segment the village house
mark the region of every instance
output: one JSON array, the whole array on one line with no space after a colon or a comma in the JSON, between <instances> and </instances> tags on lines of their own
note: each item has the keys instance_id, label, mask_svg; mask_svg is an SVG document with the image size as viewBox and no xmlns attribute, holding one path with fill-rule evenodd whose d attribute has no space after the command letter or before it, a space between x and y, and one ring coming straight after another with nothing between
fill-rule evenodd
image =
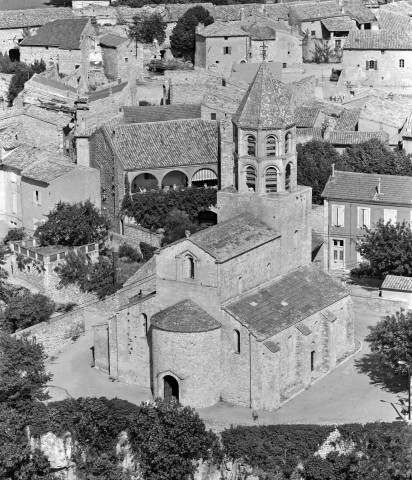
<instances>
[{"instance_id":1,"label":"village house","mask_svg":"<svg viewBox=\"0 0 412 480\"><path fill-rule=\"evenodd\" d=\"M50 107L48 106L61 107L63 110L72 108L76 99L79 97L76 89L59 81L40 74L34 74L26 83L25 81L24 89L17 97L14 102L14 104L18 103L21 98L22 105L32 105Z\"/></svg>"},{"instance_id":2,"label":"village house","mask_svg":"<svg viewBox=\"0 0 412 480\"><path fill-rule=\"evenodd\" d=\"M141 295L133 298L111 318L94 327L95 339L94 347L96 366L117 380L152 388L153 397L176 398L184 405L207 407L222 401L250 408L275 410L289 397L307 387L320 376L333 370L354 348L354 332L352 306L348 291L311 263L312 235L310 222L311 188L296 185L296 128L286 88L272 76L264 62L233 118L234 139L232 157L227 159L236 173L235 184L218 192L218 224L166 246L156 252L153 258L128 281L140 283Z\"/></svg>"},{"instance_id":3,"label":"village house","mask_svg":"<svg viewBox=\"0 0 412 480\"><path fill-rule=\"evenodd\" d=\"M349 270L357 266L362 259L360 255L356 250L356 244L366 235L366 228L372 228L379 220L395 222L400 222L404 221L410 224L412 220L411 192L412 186L412 178L406 176L384 175L348 172L334 170L322 194L325 206L325 225L324 230L327 234L324 265L326 269L331 270L336 269Z\"/></svg>"}]
</instances>

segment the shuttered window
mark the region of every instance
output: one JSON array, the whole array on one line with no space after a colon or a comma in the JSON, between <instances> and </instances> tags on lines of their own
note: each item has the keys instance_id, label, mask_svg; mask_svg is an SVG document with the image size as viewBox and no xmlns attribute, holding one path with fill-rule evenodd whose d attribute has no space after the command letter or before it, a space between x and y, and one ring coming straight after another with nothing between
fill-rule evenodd
<instances>
[{"instance_id":1,"label":"shuttered window","mask_svg":"<svg viewBox=\"0 0 412 480\"><path fill-rule=\"evenodd\" d=\"M366 63L366 70L377 70L377 61L375 60L367 60Z\"/></svg>"},{"instance_id":2,"label":"shuttered window","mask_svg":"<svg viewBox=\"0 0 412 480\"><path fill-rule=\"evenodd\" d=\"M394 224L395 223L397 222L397 210L388 209L384 209L384 223L390 222Z\"/></svg>"},{"instance_id":3,"label":"shuttered window","mask_svg":"<svg viewBox=\"0 0 412 480\"><path fill-rule=\"evenodd\" d=\"M344 225L344 206L340 205L332 205L332 225L338 227L343 227Z\"/></svg>"},{"instance_id":4,"label":"shuttered window","mask_svg":"<svg viewBox=\"0 0 412 480\"><path fill-rule=\"evenodd\" d=\"M370 208L360 207L358 207L358 228L362 229L366 227L366 228L370 228Z\"/></svg>"}]
</instances>

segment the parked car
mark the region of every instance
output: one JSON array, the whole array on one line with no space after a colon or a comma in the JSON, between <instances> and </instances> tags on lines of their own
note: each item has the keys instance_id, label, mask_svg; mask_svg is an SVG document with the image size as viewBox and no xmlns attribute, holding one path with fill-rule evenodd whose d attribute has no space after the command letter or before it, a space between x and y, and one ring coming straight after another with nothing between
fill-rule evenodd
<instances>
[{"instance_id":1,"label":"parked car","mask_svg":"<svg viewBox=\"0 0 412 480\"><path fill-rule=\"evenodd\" d=\"M332 69L332 72L330 77L330 81L336 82L338 81L342 70L336 69Z\"/></svg>"}]
</instances>

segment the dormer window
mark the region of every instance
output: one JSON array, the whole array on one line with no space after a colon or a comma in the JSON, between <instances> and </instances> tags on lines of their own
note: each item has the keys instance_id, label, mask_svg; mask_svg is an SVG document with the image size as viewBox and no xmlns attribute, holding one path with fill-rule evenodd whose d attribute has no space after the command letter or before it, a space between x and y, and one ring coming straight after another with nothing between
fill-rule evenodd
<instances>
[{"instance_id":1,"label":"dormer window","mask_svg":"<svg viewBox=\"0 0 412 480\"><path fill-rule=\"evenodd\" d=\"M247 135L247 155L251 156L255 156L256 154L256 139L253 135L249 135L248 137Z\"/></svg>"}]
</instances>

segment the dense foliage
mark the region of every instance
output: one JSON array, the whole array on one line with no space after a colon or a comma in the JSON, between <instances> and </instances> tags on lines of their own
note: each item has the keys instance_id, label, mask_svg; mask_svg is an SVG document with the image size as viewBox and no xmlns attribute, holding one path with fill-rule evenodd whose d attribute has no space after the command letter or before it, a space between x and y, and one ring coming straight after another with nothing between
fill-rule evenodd
<instances>
[{"instance_id":1,"label":"dense foliage","mask_svg":"<svg viewBox=\"0 0 412 480\"><path fill-rule=\"evenodd\" d=\"M43 60L39 61L36 60L32 65L28 65L19 62L13 75L10 82L8 92L8 101L10 106L12 106L13 102L18 95L24 88L25 83L36 73L41 73L46 70L46 66Z\"/></svg>"},{"instance_id":2,"label":"dense foliage","mask_svg":"<svg viewBox=\"0 0 412 480\"><path fill-rule=\"evenodd\" d=\"M145 242L141 242L140 245L140 249L142 254L143 260L144 263L151 259L153 257L154 253L157 249L157 248Z\"/></svg>"},{"instance_id":3,"label":"dense foliage","mask_svg":"<svg viewBox=\"0 0 412 480\"><path fill-rule=\"evenodd\" d=\"M174 209L166 216L164 224L164 228L165 232L164 236L162 240L162 245L166 245L185 237L186 232L188 231L192 234L202 229L202 227L197 223L190 220L189 215L186 213L176 209Z\"/></svg>"},{"instance_id":4,"label":"dense foliage","mask_svg":"<svg viewBox=\"0 0 412 480\"><path fill-rule=\"evenodd\" d=\"M383 278L388 274L404 276L412 276L412 232L409 226L406 222L386 223L381 219L375 224L371 230L367 230L366 235L358 244L356 248L360 253L364 259L362 263L351 271L351 276L363 276Z\"/></svg>"},{"instance_id":5,"label":"dense foliage","mask_svg":"<svg viewBox=\"0 0 412 480\"><path fill-rule=\"evenodd\" d=\"M212 24L214 20L210 15L208 10L201 6L196 6L189 9L178 21L172 32L170 39L171 51L174 57L183 59L189 61L194 61L195 51L195 44L196 28L199 24L203 24L205 26Z\"/></svg>"},{"instance_id":6,"label":"dense foliage","mask_svg":"<svg viewBox=\"0 0 412 480\"><path fill-rule=\"evenodd\" d=\"M151 229L164 228L166 217L174 210L178 210L186 213L191 221L195 222L200 212L210 210L210 207L215 206L217 201L217 192L214 188L195 187L192 187L180 190L158 191L153 191L142 194L133 195L132 204L127 205L123 202L123 210L126 215L134 217L141 226Z\"/></svg>"},{"instance_id":7,"label":"dense foliage","mask_svg":"<svg viewBox=\"0 0 412 480\"><path fill-rule=\"evenodd\" d=\"M6 236L4 237L3 241L6 245L9 242L19 241L23 240L25 236L24 229L25 228L13 228L8 231Z\"/></svg>"},{"instance_id":8,"label":"dense foliage","mask_svg":"<svg viewBox=\"0 0 412 480\"><path fill-rule=\"evenodd\" d=\"M89 200L72 204L64 202L59 202L53 210L48 215L48 220L42 225L37 228L35 235L40 241L41 245L53 245L78 246L93 243L100 243L106 238L109 228L109 223Z\"/></svg>"},{"instance_id":9,"label":"dense foliage","mask_svg":"<svg viewBox=\"0 0 412 480\"><path fill-rule=\"evenodd\" d=\"M150 44L156 39L160 45L164 42L166 35L166 24L159 13L155 13L146 17L133 16L133 21L128 30L128 37L138 43Z\"/></svg>"},{"instance_id":10,"label":"dense foliage","mask_svg":"<svg viewBox=\"0 0 412 480\"><path fill-rule=\"evenodd\" d=\"M2 267L4 266L6 262L5 258L7 251L6 247L4 245L0 245L0 300L4 302L5 302L7 298L7 294L6 290L7 290L5 281L8 276L8 272ZM1 307L0 310L1 312Z\"/></svg>"},{"instance_id":11,"label":"dense foliage","mask_svg":"<svg viewBox=\"0 0 412 480\"><path fill-rule=\"evenodd\" d=\"M127 258L131 260L129 261L136 262L140 262L142 261L142 257L138 251L138 250L127 244L121 244L118 251L119 258Z\"/></svg>"}]
</instances>

